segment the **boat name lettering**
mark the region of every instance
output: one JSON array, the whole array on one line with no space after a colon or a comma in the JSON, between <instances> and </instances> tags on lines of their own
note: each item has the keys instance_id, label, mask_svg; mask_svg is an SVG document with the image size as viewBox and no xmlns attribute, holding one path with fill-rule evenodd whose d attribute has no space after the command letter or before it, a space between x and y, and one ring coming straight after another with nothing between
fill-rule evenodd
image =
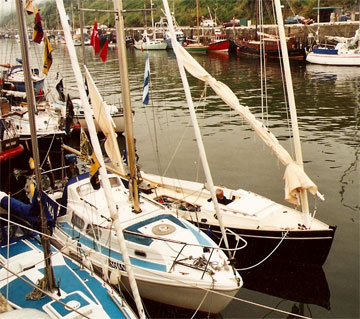
<instances>
[{"instance_id":1,"label":"boat name lettering","mask_svg":"<svg viewBox=\"0 0 360 319\"><path fill-rule=\"evenodd\" d=\"M110 259L109 262L109 266L112 268L118 269L122 271L126 271L125 265L122 263L117 262Z\"/></svg>"}]
</instances>

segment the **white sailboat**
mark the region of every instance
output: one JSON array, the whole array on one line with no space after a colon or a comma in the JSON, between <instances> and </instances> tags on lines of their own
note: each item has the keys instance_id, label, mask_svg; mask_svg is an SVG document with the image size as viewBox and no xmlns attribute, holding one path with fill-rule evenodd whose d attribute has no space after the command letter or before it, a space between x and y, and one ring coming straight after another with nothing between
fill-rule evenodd
<instances>
[{"instance_id":1,"label":"white sailboat","mask_svg":"<svg viewBox=\"0 0 360 319\"><path fill-rule=\"evenodd\" d=\"M327 45L329 44L321 45L319 42L319 33L320 29L319 25L320 21L320 0L318 0L317 15L317 23L318 27L316 33L316 42L311 48L306 57L306 61L313 64L327 65L342 66L360 66L360 17L359 20L359 27L356 31L354 36L349 38L336 36L325 36L325 41L329 41L333 44Z\"/></svg>"},{"instance_id":2,"label":"white sailboat","mask_svg":"<svg viewBox=\"0 0 360 319\"><path fill-rule=\"evenodd\" d=\"M125 270L131 265L141 297L179 307L213 313L219 313L227 306L242 286L242 279L229 263L228 257L213 241L189 222L177 218L165 207L138 194L136 184L133 179L134 171L130 169L129 189L125 187L119 176L106 173L105 167L101 162L99 188L93 188L89 174L75 177L68 182L62 197L62 208L53 237L62 249L80 258L88 260L105 278L119 277L125 286L129 288L129 277ZM126 126L132 125L132 117L127 78L127 69L123 20L121 14L117 26L118 51L122 81L122 96L127 117ZM126 246L129 253L130 263L126 263L124 252L117 238L124 232ZM129 163L133 162L131 158L133 143L131 130L127 127ZM81 81L77 81L82 102L86 105L86 95ZM118 151L118 145L109 140L109 145L105 147L109 153ZM122 12L122 4L118 0L114 5L117 12ZM110 195L106 191L106 183L109 183ZM63 27L67 36L65 20ZM76 59L76 55L71 57L73 63ZM111 128L111 124L107 123L107 128ZM128 199L131 193L132 202ZM84 115L89 116L86 109ZM99 97L96 101L103 101ZM107 121L105 116L102 121Z\"/></svg>"},{"instance_id":3,"label":"white sailboat","mask_svg":"<svg viewBox=\"0 0 360 319\"><path fill-rule=\"evenodd\" d=\"M279 24L279 34L284 37L281 41L283 48L287 77L288 98L292 114L292 123L294 127L295 151L297 158L295 162L266 126L252 115L247 107L242 106L235 95L225 84L218 81L205 70L182 48L178 45L177 56L191 75L207 83L223 100L227 104L244 118L264 141L273 151L286 168L284 177L286 200L294 204L294 208L280 204L252 192L241 189L229 189L225 187L219 187L230 201L220 205L220 209L224 227L229 230L228 238L230 247L238 246L239 236L247 241L247 245L236 258L239 267L248 267L268 259L274 262L284 260L300 263L321 265L325 262L331 247L336 227L330 226L315 218L316 210L309 212L306 194L307 191L322 198L316 186L304 172L296 117L295 102L292 90L292 85L283 27L282 20ZM219 220L214 214L217 210L213 203L208 201L213 195L208 183L199 183L150 174L142 173L144 180L149 182L146 191L148 197L166 204L178 215L197 225L201 229L211 231L214 239L221 243L224 238ZM299 210L300 205L304 211Z\"/></svg>"},{"instance_id":4,"label":"white sailboat","mask_svg":"<svg viewBox=\"0 0 360 319\"><path fill-rule=\"evenodd\" d=\"M342 37L326 36L325 38L330 41L333 41L337 44L334 45L321 46L313 46L310 52L307 54L306 59L307 62L315 64L331 65L344 66L360 66L360 27L355 33L354 37L348 38Z\"/></svg>"}]
</instances>

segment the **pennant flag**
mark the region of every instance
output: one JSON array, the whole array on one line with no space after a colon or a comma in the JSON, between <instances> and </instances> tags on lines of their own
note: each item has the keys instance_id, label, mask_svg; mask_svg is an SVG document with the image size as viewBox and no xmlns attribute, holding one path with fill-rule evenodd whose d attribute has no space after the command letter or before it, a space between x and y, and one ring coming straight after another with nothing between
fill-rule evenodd
<instances>
[{"instance_id":1,"label":"pennant flag","mask_svg":"<svg viewBox=\"0 0 360 319\"><path fill-rule=\"evenodd\" d=\"M108 45L108 40L106 39L100 52L99 56L104 63L107 59Z\"/></svg>"},{"instance_id":2,"label":"pennant flag","mask_svg":"<svg viewBox=\"0 0 360 319\"><path fill-rule=\"evenodd\" d=\"M91 104L91 100L88 86L86 77L84 77L84 84L86 93L89 103L90 104Z\"/></svg>"},{"instance_id":3,"label":"pennant flag","mask_svg":"<svg viewBox=\"0 0 360 319\"><path fill-rule=\"evenodd\" d=\"M100 188L100 182L98 176L98 170L100 167L100 165L95 155L95 153L92 153L90 160L90 165L91 163L89 175L91 184L95 190Z\"/></svg>"},{"instance_id":4,"label":"pennant flag","mask_svg":"<svg viewBox=\"0 0 360 319\"><path fill-rule=\"evenodd\" d=\"M66 113L65 126L65 130L66 134L69 134L70 132L70 128L74 115L74 111L72 102L70 97L68 93L67 97L66 106Z\"/></svg>"},{"instance_id":5,"label":"pennant flag","mask_svg":"<svg viewBox=\"0 0 360 319\"><path fill-rule=\"evenodd\" d=\"M144 80L143 91L143 104L148 105L149 103L149 88L150 70L149 57L147 53L146 57L145 66Z\"/></svg>"},{"instance_id":6,"label":"pennant flag","mask_svg":"<svg viewBox=\"0 0 360 319\"><path fill-rule=\"evenodd\" d=\"M32 2L34 1L30 0L27 0L26 3L25 7L26 9L27 14L30 15L34 13L33 3Z\"/></svg>"},{"instance_id":7,"label":"pennant flag","mask_svg":"<svg viewBox=\"0 0 360 319\"><path fill-rule=\"evenodd\" d=\"M64 91L63 83L62 79L61 79L56 86L56 89L59 95L59 100L63 102L65 102L65 98Z\"/></svg>"},{"instance_id":8,"label":"pennant flag","mask_svg":"<svg viewBox=\"0 0 360 319\"><path fill-rule=\"evenodd\" d=\"M100 50L100 43L96 20L95 20L91 36L90 45L94 47L95 56Z\"/></svg>"},{"instance_id":9,"label":"pennant flag","mask_svg":"<svg viewBox=\"0 0 360 319\"><path fill-rule=\"evenodd\" d=\"M33 41L37 43L41 43L44 34L42 26L41 18L40 13L40 9L37 9L36 7L35 14L35 23L33 33L33 38L32 36Z\"/></svg>"},{"instance_id":10,"label":"pennant flag","mask_svg":"<svg viewBox=\"0 0 360 319\"><path fill-rule=\"evenodd\" d=\"M44 51L43 68L43 72L44 74L48 74L48 72L52 64L52 54L53 49L47 36L45 34L44 41Z\"/></svg>"}]
</instances>

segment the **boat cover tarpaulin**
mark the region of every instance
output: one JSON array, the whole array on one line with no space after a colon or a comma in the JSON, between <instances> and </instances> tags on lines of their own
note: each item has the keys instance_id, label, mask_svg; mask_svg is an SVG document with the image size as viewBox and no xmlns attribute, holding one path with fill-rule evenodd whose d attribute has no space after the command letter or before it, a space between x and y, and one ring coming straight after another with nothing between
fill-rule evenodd
<instances>
[{"instance_id":1,"label":"boat cover tarpaulin","mask_svg":"<svg viewBox=\"0 0 360 319\"><path fill-rule=\"evenodd\" d=\"M40 231L41 230L40 215L40 208L39 204L37 200L37 192L35 191L32 202L31 204L26 204L14 198L10 197L9 201L9 196L2 192L1 191L2 196L0 196L0 206L7 211L10 206L10 216L17 217L30 223L33 228ZM59 209L59 204L53 200L46 194L42 192L41 200L48 226L51 233L53 228L55 225L56 219Z\"/></svg>"},{"instance_id":2,"label":"boat cover tarpaulin","mask_svg":"<svg viewBox=\"0 0 360 319\"><path fill-rule=\"evenodd\" d=\"M286 168L284 176L285 184L285 199L289 202L299 206L299 199L298 192L302 189L310 191L315 196L318 190L316 185L311 180L304 171L303 168L296 164L289 153L282 147L277 139L263 123L255 118L248 108L240 104L238 99L236 96L227 85L217 80L213 77L180 45L176 43L183 65L190 74L204 82L212 88L215 92L224 102L238 113L252 126L255 131L272 150L283 164Z\"/></svg>"}]
</instances>

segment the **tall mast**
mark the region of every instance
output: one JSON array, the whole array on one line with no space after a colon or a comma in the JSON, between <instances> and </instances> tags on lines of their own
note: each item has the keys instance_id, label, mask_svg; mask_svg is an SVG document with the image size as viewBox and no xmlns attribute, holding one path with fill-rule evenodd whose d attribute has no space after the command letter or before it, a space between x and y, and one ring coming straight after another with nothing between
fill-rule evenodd
<instances>
[{"instance_id":1,"label":"tall mast","mask_svg":"<svg viewBox=\"0 0 360 319\"><path fill-rule=\"evenodd\" d=\"M197 31L197 43L201 42L200 41L200 33L199 18L199 0L196 0L196 15Z\"/></svg>"},{"instance_id":2,"label":"tall mast","mask_svg":"<svg viewBox=\"0 0 360 319\"><path fill-rule=\"evenodd\" d=\"M81 42L82 54L83 60L83 64L86 65L86 57L85 53L84 34L83 30L84 26L83 16L82 5L82 0L78 0L78 4L79 20L80 28Z\"/></svg>"},{"instance_id":3,"label":"tall mast","mask_svg":"<svg viewBox=\"0 0 360 319\"><path fill-rule=\"evenodd\" d=\"M119 64L121 82L122 100L124 110L125 122L125 132L129 171L129 186L130 196L132 197L133 205L133 210L137 213L141 212L139 201L139 196L137 174L133 128L133 115L132 110L129 84L128 79L128 69L125 42L125 35L124 20L122 14L123 9L121 0L114 0L114 10L119 13L116 16L116 34L118 51L117 49Z\"/></svg>"},{"instance_id":4,"label":"tall mast","mask_svg":"<svg viewBox=\"0 0 360 319\"><path fill-rule=\"evenodd\" d=\"M75 76L79 93L84 110L85 118L88 128L92 145L96 156L100 164L99 172L100 170L101 181L105 194L106 200L118 241L128 275L129 282L138 311L140 319L145 319L145 313L142 304L132 267L124 237L122 226L119 218L117 209L112 194L110 182L108 178L103 157L94 122L92 115L92 111L87 97L84 84L73 41L71 41L71 36L69 26L66 21L66 15L63 0L56 0L56 2L64 32L64 34L72 66ZM121 39L117 38L117 42L119 43Z\"/></svg>"},{"instance_id":5,"label":"tall mast","mask_svg":"<svg viewBox=\"0 0 360 319\"><path fill-rule=\"evenodd\" d=\"M279 33L282 56L283 66L284 64L286 86L290 111L292 128L294 144L296 163L303 169L303 159L301 147L300 142L300 137L298 125L296 108L290 67L288 53L285 36L284 26L282 16L280 0L275 0L275 7ZM307 194L306 190L302 190L300 193L302 207L302 211L308 214L309 210Z\"/></svg>"},{"instance_id":6,"label":"tall mast","mask_svg":"<svg viewBox=\"0 0 360 319\"><path fill-rule=\"evenodd\" d=\"M40 208L41 230L43 234L48 234L47 221L44 212L41 200L42 190L40 167L40 159L39 155L37 137L35 119L35 106L36 104L30 66L29 51L27 32L24 13L24 4L23 0L17 0L16 5L19 28L19 32L21 51L23 63L24 75L29 116L33 159L34 159L37 196L38 203ZM41 236L42 240L41 240L43 248L45 260L45 279L47 291L53 291L56 287L54 274L51 261L50 239L46 236Z\"/></svg>"}]
</instances>

